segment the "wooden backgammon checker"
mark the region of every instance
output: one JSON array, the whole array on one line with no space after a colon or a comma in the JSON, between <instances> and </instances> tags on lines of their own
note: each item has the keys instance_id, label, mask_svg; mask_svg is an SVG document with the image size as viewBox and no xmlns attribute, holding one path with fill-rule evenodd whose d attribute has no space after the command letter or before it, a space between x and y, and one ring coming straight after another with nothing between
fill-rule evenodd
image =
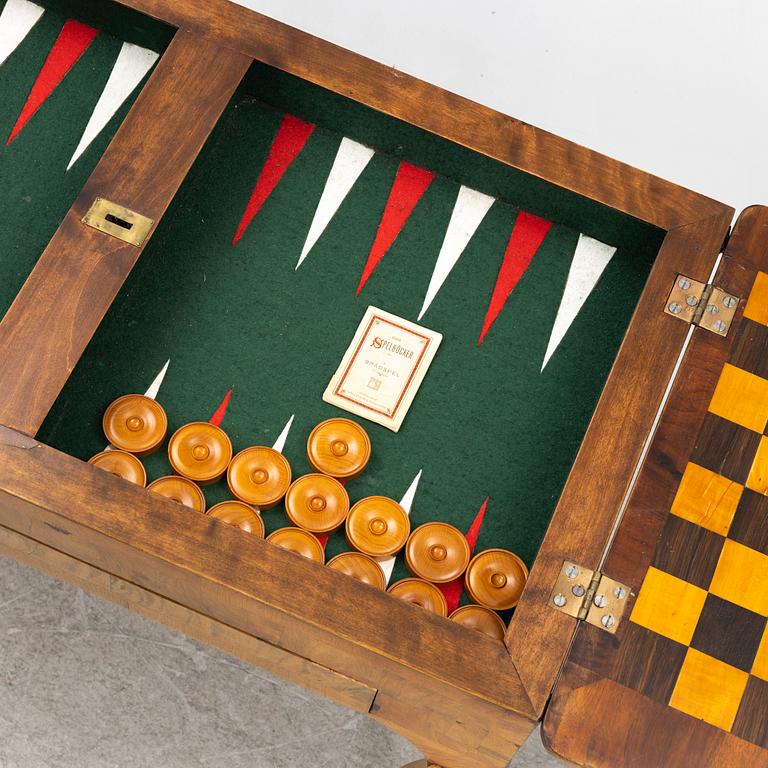
<instances>
[{"instance_id":1,"label":"wooden backgammon checker","mask_svg":"<svg viewBox=\"0 0 768 768\"><path fill-rule=\"evenodd\" d=\"M120 478L141 486L146 485L146 472L140 460L135 456L124 451L114 450L109 450L98 453L89 459L89 463Z\"/></svg>"},{"instance_id":2,"label":"wooden backgammon checker","mask_svg":"<svg viewBox=\"0 0 768 768\"><path fill-rule=\"evenodd\" d=\"M181 427L173 434L168 443L168 453L170 464L178 474L201 485L206 485L216 482L225 474L232 458L232 444L225 432L219 427L207 422L192 422Z\"/></svg>"},{"instance_id":3,"label":"wooden backgammon checker","mask_svg":"<svg viewBox=\"0 0 768 768\"><path fill-rule=\"evenodd\" d=\"M408 568L415 577L436 583L447 583L462 576L470 560L470 548L464 535L452 525L438 522L422 524L409 535L405 550L405 559Z\"/></svg>"},{"instance_id":4,"label":"wooden backgammon checker","mask_svg":"<svg viewBox=\"0 0 768 768\"><path fill-rule=\"evenodd\" d=\"M416 578L406 578L392 584L386 591L391 595L442 617L447 616L447 602L441 591L432 583Z\"/></svg>"},{"instance_id":5,"label":"wooden backgammon checker","mask_svg":"<svg viewBox=\"0 0 768 768\"><path fill-rule=\"evenodd\" d=\"M466 568L465 587L468 594L473 601L492 610L508 610L516 606L522 594L529 573L522 560L516 554L500 549L489 549L475 555Z\"/></svg>"},{"instance_id":6,"label":"wooden backgammon checker","mask_svg":"<svg viewBox=\"0 0 768 768\"><path fill-rule=\"evenodd\" d=\"M391 499L383 496L371 496L360 500L353 505L346 519L345 526L347 540L352 547L370 556L381 557L394 555L405 545L410 531L410 522L409 517L398 503Z\"/></svg>"},{"instance_id":7,"label":"wooden backgammon checker","mask_svg":"<svg viewBox=\"0 0 768 768\"><path fill-rule=\"evenodd\" d=\"M732 207L618 162L223 0L206 2L37 0L25 26L9 26L8 1L0 14L0 84L7 141L0 165L0 550L322 692L404 734L434 765L503 768L540 720L546 745L575 763L597 767L762 765L768 752L766 473L768 406L768 209L756 205L735 218ZM221 479L232 455L257 444L284 455L297 476L314 470L346 482L352 524L329 535L290 532L319 562L285 556L277 547L166 500L86 462L107 443L140 457L149 479L183 471L214 501L234 495ZM388 586L409 575L405 539L425 524L448 524L470 540L475 560L461 577L437 585L452 613L470 598L498 608L508 626L503 641L482 636L469 619L500 629L492 616L468 606L449 620L319 565L344 551L374 550ZM24 108L60 34L72 45L70 19L98 31L49 98ZM167 437L193 419L198 438L169 460L159 407L167 414ZM288 524L278 487L262 513L267 533ZM506 567L480 568L488 548L517 554ZM126 392L137 392L110 415L106 441L97 425L106 407ZM105 124L95 105L113 104L117 82L124 102ZM424 379L399 373L435 351ZM351 346L365 317L368 345ZM126 73L121 52L143 62ZM416 561L413 571L442 578ZM400 318L380 326L378 312Z\"/></svg>"},{"instance_id":8,"label":"wooden backgammon checker","mask_svg":"<svg viewBox=\"0 0 768 768\"><path fill-rule=\"evenodd\" d=\"M449 618L459 624L480 632L498 641L503 641L507 627L497 613L480 605L468 604L458 608L450 614Z\"/></svg>"},{"instance_id":9,"label":"wooden backgammon checker","mask_svg":"<svg viewBox=\"0 0 768 768\"><path fill-rule=\"evenodd\" d=\"M256 506L262 510L267 510L277 505L284 497L291 483L291 468L287 460L276 450L263 446L253 446L238 453L232 460L227 470L227 483L233 495L244 502Z\"/></svg>"},{"instance_id":10,"label":"wooden backgammon checker","mask_svg":"<svg viewBox=\"0 0 768 768\"><path fill-rule=\"evenodd\" d=\"M325 556L323 546L313 534L303 529L294 527L284 527L273 532L266 538L270 543L300 555L322 565L325 560Z\"/></svg>"},{"instance_id":11,"label":"wooden backgammon checker","mask_svg":"<svg viewBox=\"0 0 768 768\"><path fill-rule=\"evenodd\" d=\"M166 436L167 426L167 417L162 406L153 399L140 395L124 395L113 402L104 413L103 422L104 433L111 444L121 450L140 456L145 456L159 449Z\"/></svg>"},{"instance_id":12,"label":"wooden backgammon checker","mask_svg":"<svg viewBox=\"0 0 768 768\"><path fill-rule=\"evenodd\" d=\"M372 558L360 552L345 552L337 555L327 562L327 567L381 590L386 588L386 578L379 564Z\"/></svg>"},{"instance_id":13,"label":"wooden backgammon checker","mask_svg":"<svg viewBox=\"0 0 768 768\"><path fill-rule=\"evenodd\" d=\"M349 497L343 486L332 477L320 474L309 474L296 479L289 488L285 496L285 511L287 516L294 525L315 533L325 534L333 532L343 524L349 512Z\"/></svg>"},{"instance_id":14,"label":"wooden backgammon checker","mask_svg":"<svg viewBox=\"0 0 768 768\"><path fill-rule=\"evenodd\" d=\"M148 489L185 506L189 507L199 512L205 512L206 506L206 499L201 489L193 481L178 475L171 475L158 478L148 485Z\"/></svg>"},{"instance_id":15,"label":"wooden backgammon checker","mask_svg":"<svg viewBox=\"0 0 768 768\"><path fill-rule=\"evenodd\" d=\"M262 538L264 537L264 523L259 513L252 507L240 501L234 500L228 500L215 505L208 510L208 516L216 519Z\"/></svg>"},{"instance_id":16,"label":"wooden backgammon checker","mask_svg":"<svg viewBox=\"0 0 768 768\"><path fill-rule=\"evenodd\" d=\"M367 432L358 424L350 419L340 418L333 418L318 424L310 434L307 445L308 460L317 471L339 479L349 480L361 474L368 463L371 453L371 444Z\"/></svg>"}]
</instances>

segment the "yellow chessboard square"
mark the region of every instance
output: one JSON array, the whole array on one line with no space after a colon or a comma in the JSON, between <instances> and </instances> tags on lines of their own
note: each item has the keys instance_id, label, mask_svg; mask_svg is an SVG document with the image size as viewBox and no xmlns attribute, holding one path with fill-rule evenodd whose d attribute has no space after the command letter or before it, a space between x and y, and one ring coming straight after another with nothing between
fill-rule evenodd
<instances>
[{"instance_id":1,"label":"yellow chessboard square","mask_svg":"<svg viewBox=\"0 0 768 768\"><path fill-rule=\"evenodd\" d=\"M768 616L768 556L732 540L726 538L710 587L710 592L726 600L763 616Z\"/></svg>"},{"instance_id":2,"label":"yellow chessboard square","mask_svg":"<svg viewBox=\"0 0 768 768\"><path fill-rule=\"evenodd\" d=\"M765 630L752 667L751 674L763 680L768 681L768 624Z\"/></svg>"},{"instance_id":3,"label":"yellow chessboard square","mask_svg":"<svg viewBox=\"0 0 768 768\"><path fill-rule=\"evenodd\" d=\"M762 437L747 480L746 485L749 489L768 496L768 438Z\"/></svg>"},{"instance_id":4,"label":"yellow chessboard square","mask_svg":"<svg viewBox=\"0 0 768 768\"><path fill-rule=\"evenodd\" d=\"M749 677L748 673L744 672L694 649L689 647L669 703L671 707L726 731L730 731L735 718Z\"/></svg>"},{"instance_id":5,"label":"yellow chessboard square","mask_svg":"<svg viewBox=\"0 0 768 768\"><path fill-rule=\"evenodd\" d=\"M744 311L744 316L756 322L766 325L768 325L768 274L762 272L758 272L757 276Z\"/></svg>"},{"instance_id":6,"label":"yellow chessboard square","mask_svg":"<svg viewBox=\"0 0 768 768\"><path fill-rule=\"evenodd\" d=\"M670 511L677 516L722 535L726 535L729 529L742 494L743 486L694 463L688 463Z\"/></svg>"},{"instance_id":7,"label":"yellow chessboard square","mask_svg":"<svg viewBox=\"0 0 768 768\"><path fill-rule=\"evenodd\" d=\"M726 363L723 368L714 394L709 407L709 411L721 417L762 434L768 420L768 380Z\"/></svg>"},{"instance_id":8,"label":"yellow chessboard square","mask_svg":"<svg viewBox=\"0 0 768 768\"><path fill-rule=\"evenodd\" d=\"M692 638L707 595L707 591L650 566L647 573L631 615L632 621L652 631L685 645L689 644Z\"/></svg>"}]
</instances>

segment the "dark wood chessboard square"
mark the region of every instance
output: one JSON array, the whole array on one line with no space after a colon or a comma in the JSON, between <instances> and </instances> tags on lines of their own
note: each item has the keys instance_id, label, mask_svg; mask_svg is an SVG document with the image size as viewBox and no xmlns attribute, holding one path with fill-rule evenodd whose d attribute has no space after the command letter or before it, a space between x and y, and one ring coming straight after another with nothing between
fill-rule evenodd
<instances>
[{"instance_id":1,"label":"dark wood chessboard square","mask_svg":"<svg viewBox=\"0 0 768 768\"><path fill-rule=\"evenodd\" d=\"M750 676L739 707L731 732L735 735L745 740L768 749L768 683L754 676Z\"/></svg>"},{"instance_id":2,"label":"dark wood chessboard square","mask_svg":"<svg viewBox=\"0 0 768 768\"><path fill-rule=\"evenodd\" d=\"M670 514L667 519L654 555L651 565L665 572L708 591L725 540L723 536L681 518L676 515Z\"/></svg>"},{"instance_id":3,"label":"dark wood chessboard square","mask_svg":"<svg viewBox=\"0 0 768 768\"><path fill-rule=\"evenodd\" d=\"M768 497L764 495L745 488L743 492L734 516L729 532L728 537L744 545L768 555Z\"/></svg>"},{"instance_id":4,"label":"dark wood chessboard square","mask_svg":"<svg viewBox=\"0 0 768 768\"><path fill-rule=\"evenodd\" d=\"M768 378L768 327L744 317L742 321L730 355L729 363L764 378Z\"/></svg>"},{"instance_id":5,"label":"dark wood chessboard square","mask_svg":"<svg viewBox=\"0 0 768 768\"><path fill-rule=\"evenodd\" d=\"M692 461L718 474L742 484L746 481L760 440L760 435L737 424L711 413L707 413L698 436L691 458Z\"/></svg>"},{"instance_id":6,"label":"dark wood chessboard square","mask_svg":"<svg viewBox=\"0 0 768 768\"><path fill-rule=\"evenodd\" d=\"M766 618L720 598L710 593L705 602L691 644L692 648L722 661L732 666L747 672L751 670L766 624Z\"/></svg>"},{"instance_id":7,"label":"dark wood chessboard square","mask_svg":"<svg viewBox=\"0 0 768 768\"><path fill-rule=\"evenodd\" d=\"M667 704L674 688L680 670L685 658L687 647L632 622L629 622L620 646L612 677L618 683L639 692L660 703Z\"/></svg>"}]
</instances>

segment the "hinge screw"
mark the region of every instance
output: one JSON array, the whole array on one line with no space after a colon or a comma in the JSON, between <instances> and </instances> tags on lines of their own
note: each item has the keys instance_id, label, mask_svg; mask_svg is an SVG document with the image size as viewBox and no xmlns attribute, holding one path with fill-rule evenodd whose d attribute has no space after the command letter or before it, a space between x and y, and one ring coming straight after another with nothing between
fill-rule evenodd
<instances>
[{"instance_id":1,"label":"hinge screw","mask_svg":"<svg viewBox=\"0 0 768 768\"><path fill-rule=\"evenodd\" d=\"M608 601L605 595L596 595L593 601L595 605L599 608L603 608L607 605Z\"/></svg>"},{"instance_id":2,"label":"hinge screw","mask_svg":"<svg viewBox=\"0 0 768 768\"><path fill-rule=\"evenodd\" d=\"M729 309L735 307L738 303L736 298L730 295L726 295L723 300L724 306Z\"/></svg>"},{"instance_id":3,"label":"hinge screw","mask_svg":"<svg viewBox=\"0 0 768 768\"><path fill-rule=\"evenodd\" d=\"M624 599L626 596L626 590L621 587L615 587L613 591L614 597L618 599Z\"/></svg>"},{"instance_id":4,"label":"hinge screw","mask_svg":"<svg viewBox=\"0 0 768 768\"><path fill-rule=\"evenodd\" d=\"M572 589L572 593L577 597L582 597L586 592L585 586L578 584L580 585L575 585Z\"/></svg>"},{"instance_id":5,"label":"hinge screw","mask_svg":"<svg viewBox=\"0 0 768 768\"><path fill-rule=\"evenodd\" d=\"M708 304L706 308L707 312L712 315L717 314L719 310L717 306L713 304Z\"/></svg>"},{"instance_id":6,"label":"hinge screw","mask_svg":"<svg viewBox=\"0 0 768 768\"><path fill-rule=\"evenodd\" d=\"M699 301L698 297L697 297L693 295L690 295L686 297L686 302L688 306L695 307L698 305Z\"/></svg>"},{"instance_id":7,"label":"hinge screw","mask_svg":"<svg viewBox=\"0 0 768 768\"><path fill-rule=\"evenodd\" d=\"M553 603L558 607L562 607L566 604L567 600L563 594L559 593L553 597Z\"/></svg>"},{"instance_id":8,"label":"hinge screw","mask_svg":"<svg viewBox=\"0 0 768 768\"><path fill-rule=\"evenodd\" d=\"M720 333L724 333L726 329L726 325L722 320L718 320L714 323L714 327L716 331Z\"/></svg>"},{"instance_id":9,"label":"hinge screw","mask_svg":"<svg viewBox=\"0 0 768 768\"><path fill-rule=\"evenodd\" d=\"M569 579L573 579L577 577L580 573L579 568L575 565L570 565L565 569L565 574Z\"/></svg>"},{"instance_id":10,"label":"hinge screw","mask_svg":"<svg viewBox=\"0 0 768 768\"><path fill-rule=\"evenodd\" d=\"M678 282L678 286L683 290L685 290L689 289L691 285L691 281L687 278L685 277L681 277Z\"/></svg>"},{"instance_id":11,"label":"hinge screw","mask_svg":"<svg viewBox=\"0 0 768 768\"><path fill-rule=\"evenodd\" d=\"M606 629L610 629L614 625L615 621L614 617L609 614L605 614L601 619L601 623Z\"/></svg>"},{"instance_id":12,"label":"hinge screw","mask_svg":"<svg viewBox=\"0 0 768 768\"><path fill-rule=\"evenodd\" d=\"M671 302L668 307L669 311L673 314L680 314L682 310L682 305L677 302Z\"/></svg>"}]
</instances>

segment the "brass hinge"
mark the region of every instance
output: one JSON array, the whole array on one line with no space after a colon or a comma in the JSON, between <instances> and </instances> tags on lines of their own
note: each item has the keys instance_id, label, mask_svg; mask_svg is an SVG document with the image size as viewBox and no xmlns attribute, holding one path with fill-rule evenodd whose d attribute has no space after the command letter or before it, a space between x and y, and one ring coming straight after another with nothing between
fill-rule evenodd
<instances>
[{"instance_id":1,"label":"brass hinge","mask_svg":"<svg viewBox=\"0 0 768 768\"><path fill-rule=\"evenodd\" d=\"M622 618L630 592L629 588L597 571L592 570L565 560L549 598L550 605L560 611L611 633L615 632Z\"/></svg>"},{"instance_id":2,"label":"brass hinge","mask_svg":"<svg viewBox=\"0 0 768 768\"><path fill-rule=\"evenodd\" d=\"M738 298L715 286L697 281L679 273L665 303L664 312L676 318L705 329L722 336L726 336L729 330L739 302Z\"/></svg>"}]
</instances>

